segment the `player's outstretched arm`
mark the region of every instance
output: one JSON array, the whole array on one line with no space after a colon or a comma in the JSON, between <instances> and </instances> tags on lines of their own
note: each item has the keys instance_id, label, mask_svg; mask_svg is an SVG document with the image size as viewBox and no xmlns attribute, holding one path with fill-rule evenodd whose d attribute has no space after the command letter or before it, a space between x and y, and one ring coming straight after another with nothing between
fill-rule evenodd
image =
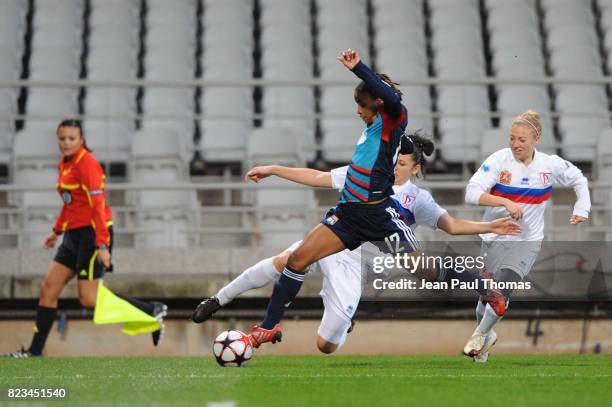
<instances>
[{"instance_id":1,"label":"player's outstretched arm","mask_svg":"<svg viewBox=\"0 0 612 407\"><path fill-rule=\"evenodd\" d=\"M370 87L377 97L381 98L385 104L385 111L391 115L396 117L401 115L401 101L399 97L392 88L379 78L366 64L362 62L359 53L351 49L347 49L340 54L337 58L340 62L362 80Z\"/></svg>"},{"instance_id":2,"label":"player's outstretched arm","mask_svg":"<svg viewBox=\"0 0 612 407\"><path fill-rule=\"evenodd\" d=\"M332 188L332 184L331 173L308 168L295 168L276 165L272 165L268 166L255 167L248 171L245 177L245 181L252 181L256 183L269 176L275 176L300 184L312 187Z\"/></svg>"},{"instance_id":3,"label":"player's outstretched arm","mask_svg":"<svg viewBox=\"0 0 612 407\"><path fill-rule=\"evenodd\" d=\"M501 235L519 235L522 231L521 227L517 224L509 217L502 218L489 222L484 222L472 221L453 217L446 213L439 217L437 225L440 229L452 235L472 235L484 233L495 233Z\"/></svg>"}]
</instances>

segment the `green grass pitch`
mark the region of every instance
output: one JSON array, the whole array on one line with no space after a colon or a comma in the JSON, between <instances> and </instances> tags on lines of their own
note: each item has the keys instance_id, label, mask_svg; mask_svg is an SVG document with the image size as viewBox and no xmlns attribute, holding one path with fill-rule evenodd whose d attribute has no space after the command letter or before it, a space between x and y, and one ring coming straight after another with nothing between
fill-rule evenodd
<instances>
[{"instance_id":1,"label":"green grass pitch","mask_svg":"<svg viewBox=\"0 0 612 407\"><path fill-rule=\"evenodd\" d=\"M539 405L561 406L570 405L610 405L612 398L612 356L593 355L581 356L495 356L485 365L478 365L461 356L255 356L248 366L241 368L221 368L211 357L193 358L154 357L148 358L46 358L22 360L0 359L0 387L62 386L70 390L70 405L194 405L205 406L210 402L225 402L227 406L316 406L341 405L345 406L466 405L524 406ZM47 402L54 407L63 403ZM36 407L45 404L35 401ZM22 401L13 405L24 405Z\"/></svg>"}]
</instances>

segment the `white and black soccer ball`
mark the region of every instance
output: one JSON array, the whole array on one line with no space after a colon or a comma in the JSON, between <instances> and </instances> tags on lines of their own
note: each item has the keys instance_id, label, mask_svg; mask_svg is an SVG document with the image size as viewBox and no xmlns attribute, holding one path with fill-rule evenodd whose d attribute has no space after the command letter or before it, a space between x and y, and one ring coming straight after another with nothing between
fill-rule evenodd
<instances>
[{"instance_id":1,"label":"white and black soccer ball","mask_svg":"<svg viewBox=\"0 0 612 407\"><path fill-rule=\"evenodd\" d=\"M247 335L240 331L234 330L227 330L218 335L213 344L213 353L217 361L221 366L228 367L237 367L244 366L252 358L253 350L250 340Z\"/></svg>"}]
</instances>

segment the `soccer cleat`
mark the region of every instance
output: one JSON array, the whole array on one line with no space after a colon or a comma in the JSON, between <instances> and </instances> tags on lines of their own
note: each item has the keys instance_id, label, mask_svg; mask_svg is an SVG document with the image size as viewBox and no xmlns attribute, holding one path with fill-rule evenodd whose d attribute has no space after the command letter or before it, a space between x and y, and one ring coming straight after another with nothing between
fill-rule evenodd
<instances>
[{"instance_id":1,"label":"soccer cleat","mask_svg":"<svg viewBox=\"0 0 612 407\"><path fill-rule=\"evenodd\" d=\"M4 357L15 358L24 358L35 357L39 357L42 355L36 355L32 354L29 350L25 350L22 346L21 350L9 353L3 355Z\"/></svg>"},{"instance_id":2,"label":"soccer cleat","mask_svg":"<svg viewBox=\"0 0 612 407\"><path fill-rule=\"evenodd\" d=\"M265 343L270 342L274 344L277 342L281 342L282 338L282 333L280 325L276 324L271 330L265 329L260 327L256 325L252 327L249 335L248 336L250 340L253 347L258 348L261 344Z\"/></svg>"},{"instance_id":3,"label":"soccer cleat","mask_svg":"<svg viewBox=\"0 0 612 407\"><path fill-rule=\"evenodd\" d=\"M156 330L157 331L152 332L152 338L154 346L158 346L158 345L162 338L165 330L164 318L167 314L168 307L164 304L160 302L153 302L154 309L153 316L157 319L160 324L160 329Z\"/></svg>"},{"instance_id":4,"label":"soccer cleat","mask_svg":"<svg viewBox=\"0 0 612 407\"><path fill-rule=\"evenodd\" d=\"M353 331L355 324L355 320L353 317L351 320L351 325L347 330L347 334L351 333Z\"/></svg>"},{"instance_id":5,"label":"soccer cleat","mask_svg":"<svg viewBox=\"0 0 612 407\"><path fill-rule=\"evenodd\" d=\"M507 306L506 305L506 301L504 296L499 290L490 288L492 289L488 289L486 294L481 295L482 300L487 302L493 309L497 316L502 317L505 315Z\"/></svg>"},{"instance_id":6,"label":"soccer cleat","mask_svg":"<svg viewBox=\"0 0 612 407\"><path fill-rule=\"evenodd\" d=\"M480 354L485 344L486 340L486 335L481 333L476 329L468 342L464 348L463 353L467 356L474 357Z\"/></svg>"},{"instance_id":7,"label":"soccer cleat","mask_svg":"<svg viewBox=\"0 0 612 407\"><path fill-rule=\"evenodd\" d=\"M192 321L196 323L201 323L211 318L213 314L221 308L221 306L217 298L213 296L205 299L197 306L192 315Z\"/></svg>"},{"instance_id":8,"label":"soccer cleat","mask_svg":"<svg viewBox=\"0 0 612 407\"><path fill-rule=\"evenodd\" d=\"M486 336L485 343L479 355L474 356L474 362L479 363L486 363L488 359L490 349L496 344L497 340L497 335L495 331L491 329L491 332Z\"/></svg>"}]
</instances>

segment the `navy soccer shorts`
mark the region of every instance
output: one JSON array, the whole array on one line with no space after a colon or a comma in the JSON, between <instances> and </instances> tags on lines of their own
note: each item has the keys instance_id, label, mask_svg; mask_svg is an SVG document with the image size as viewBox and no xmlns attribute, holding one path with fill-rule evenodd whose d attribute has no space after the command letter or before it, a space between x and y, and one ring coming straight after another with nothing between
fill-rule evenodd
<instances>
[{"instance_id":1,"label":"navy soccer shorts","mask_svg":"<svg viewBox=\"0 0 612 407\"><path fill-rule=\"evenodd\" d=\"M389 253L406 252L411 253L418 249L418 242L406 218L402 216L395 200L389 198L378 204L341 203L329 210L321 222L339 237L349 250L354 250L364 242L373 242L382 252Z\"/></svg>"}]
</instances>

